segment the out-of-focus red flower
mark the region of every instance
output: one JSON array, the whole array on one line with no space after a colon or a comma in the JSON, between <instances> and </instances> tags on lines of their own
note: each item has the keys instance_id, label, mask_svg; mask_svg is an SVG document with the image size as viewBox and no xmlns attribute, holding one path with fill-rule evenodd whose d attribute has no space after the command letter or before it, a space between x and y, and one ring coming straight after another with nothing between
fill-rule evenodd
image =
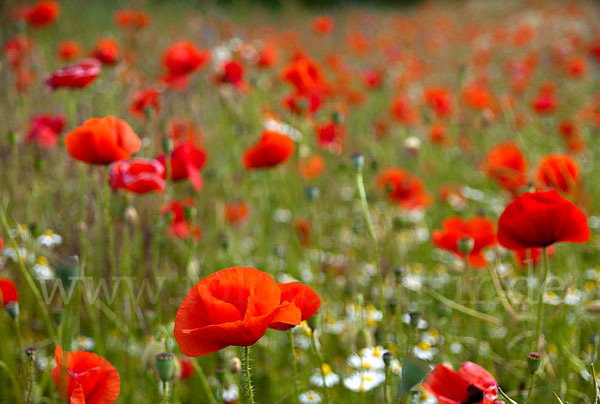
<instances>
[{"instance_id":1,"label":"out-of-focus red flower","mask_svg":"<svg viewBox=\"0 0 600 404\"><path fill-rule=\"evenodd\" d=\"M452 100L450 92L448 90L441 87L430 87L425 90L424 96L427 103L431 109L435 112L436 116L442 118L450 116L452 113Z\"/></svg>"},{"instance_id":2,"label":"out-of-focus red flower","mask_svg":"<svg viewBox=\"0 0 600 404\"><path fill-rule=\"evenodd\" d=\"M19 19L23 19L30 25L36 28L43 28L53 23L58 17L61 11L61 7L58 1L50 0L42 0L44 1L39 1L35 4L31 6L26 6L21 8L16 11L16 17Z\"/></svg>"},{"instance_id":3,"label":"out-of-focus red flower","mask_svg":"<svg viewBox=\"0 0 600 404\"><path fill-rule=\"evenodd\" d=\"M568 120L564 120L559 123L558 128L559 135L562 137L566 144L566 147L569 153L576 154L583 150L586 144L584 139L580 136L579 132L578 127L575 122Z\"/></svg>"},{"instance_id":4,"label":"out-of-focus red flower","mask_svg":"<svg viewBox=\"0 0 600 404\"><path fill-rule=\"evenodd\" d=\"M537 265L543 255L543 248L531 248L529 249L520 249L514 251L515 262L519 268L524 268L530 264L533 266ZM550 256L554 254L554 246L549 246L547 249L548 255Z\"/></svg>"},{"instance_id":5,"label":"out-of-focus red flower","mask_svg":"<svg viewBox=\"0 0 600 404\"><path fill-rule=\"evenodd\" d=\"M109 177L109 184L115 190L122 189L132 193L141 194L152 192L162 193L165 188L165 173L164 166L156 160L138 158L128 160L115 162L110 166Z\"/></svg>"},{"instance_id":6,"label":"out-of-focus red flower","mask_svg":"<svg viewBox=\"0 0 600 404\"><path fill-rule=\"evenodd\" d=\"M28 68L21 68L17 70L16 88L18 92L21 93L27 90L30 86L34 84L36 79L36 75L34 71Z\"/></svg>"},{"instance_id":7,"label":"out-of-focus red flower","mask_svg":"<svg viewBox=\"0 0 600 404\"><path fill-rule=\"evenodd\" d=\"M568 155L558 154L550 154L543 158L538 165L536 172L536 177L541 187L556 189L566 194L571 193L576 190L579 185L579 167L574 159Z\"/></svg>"},{"instance_id":8,"label":"out-of-focus red flower","mask_svg":"<svg viewBox=\"0 0 600 404\"><path fill-rule=\"evenodd\" d=\"M3 247L4 243L4 239L3 241L2 237L0 237L0 252L2 252Z\"/></svg>"},{"instance_id":9,"label":"out-of-focus red flower","mask_svg":"<svg viewBox=\"0 0 600 404\"><path fill-rule=\"evenodd\" d=\"M175 147L185 142L189 142L197 146L200 146L202 142L201 135L196 129L192 121L186 118L181 117L177 117L170 120L168 126L168 135L173 141Z\"/></svg>"},{"instance_id":10,"label":"out-of-focus red flower","mask_svg":"<svg viewBox=\"0 0 600 404\"><path fill-rule=\"evenodd\" d=\"M70 40L65 40L60 42L58 46L58 56L60 60L65 61L70 61L77 58L82 54L81 49L79 45L76 41Z\"/></svg>"},{"instance_id":11,"label":"out-of-focus red flower","mask_svg":"<svg viewBox=\"0 0 600 404\"><path fill-rule=\"evenodd\" d=\"M306 180L312 180L317 178L323 174L325 166L325 162L322 156L318 155L314 155L307 158L303 159L299 161L299 168L301 176Z\"/></svg>"},{"instance_id":12,"label":"out-of-focus red flower","mask_svg":"<svg viewBox=\"0 0 600 404\"><path fill-rule=\"evenodd\" d=\"M259 141L244 152L243 159L243 163L246 170L261 169L276 166L285 162L291 157L295 150L294 141L288 136L278 132L266 130L261 135Z\"/></svg>"},{"instance_id":13,"label":"out-of-focus red flower","mask_svg":"<svg viewBox=\"0 0 600 404\"><path fill-rule=\"evenodd\" d=\"M273 66L277 63L279 55L278 48L273 44L267 43L260 49L258 54L258 58L256 62L256 65L262 68L268 68Z\"/></svg>"},{"instance_id":14,"label":"out-of-focus red flower","mask_svg":"<svg viewBox=\"0 0 600 404\"><path fill-rule=\"evenodd\" d=\"M376 183L377 187L384 192L390 202L398 205L407 210L411 210L423 208L429 205L432 200L431 196L427 193L421 180L415 176L399 168L389 168L384 170L377 176Z\"/></svg>"},{"instance_id":15,"label":"out-of-focus red flower","mask_svg":"<svg viewBox=\"0 0 600 404\"><path fill-rule=\"evenodd\" d=\"M491 108L493 103L493 96L487 85L482 82L478 81L474 81L463 88L462 93L463 99L468 106L474 110L480 111Z\"/></svg>"},{"instance_id":16,"label":"out-of-focus red flower","mask_svg":"<svg viewBox=\"0 0 600 404\"><path fill-rule=\"evenodd\" d=\"M118 57L120 52L120 48L118 44L115 39L111 38L100 38L96 43L91 55L92 56L97 59L103 64L108 65L112 65L116 63Z\"/></svg>"},{"instance_id":17,"label":"out-of-focus red flower","mask_svg":"<svg viewBox=\"0 0 600 404\"><path fill-rule=\"evenodd\" d=\"M254 268L244 267L232 267L213 273L195 285L188 293L181 304L176 315L174 335L183 353L191 358L216 352L229 346L249 346L257 342L264 334L270 324L278 322L297 326L300 322L301 312L293 303L281 302L281 291L271 276Z\"/></svg>"},{"instance_id":18,"label":"out-of-focus red flower","mask_svg":"<svg viewBox=\"0 0 600 404\"><path fill-rule=\"evenodd\" d=\"M412 104L407 96L403 95L399 95L393 99L390 109L393 118L398 122L404 124L410 125L414 125L418 121L419 117L418 111Z\"/></svg>"},{"instance_id":19,"label":"out-of-focus red flower","mask_svg":"<svg viewBox=\"0 0 600 404\"><path fill-rule=\"evenodd\" d=\"M193 207L194 202L191 198L187 198L180 201L174 201L164 205L161 208L160 214L164 216L164 215L168 214L172 215L172 220L168 229L167 233L171 236L183 239L187 239L191 237L195 239L201 239L202 233L198 226L192 226L186 212L189 209Z\"/></svg>"},{"instance_id":20,"label":"out-of-focus red flower","mask_svg":"<svg viewBox=\"0 0 600 404\"><path fill-rule=\"evenodd\" d=\"M116 25L123 29L129 29L138 30L144 28L149 25L150 21L150 17L148 13L140 10L130 9L123 9L121 10L117 10L114 14L114 21Z\"/></svg>"},{"instance_id":21,"label":"out-of-focus red flower","mask_svg":"<svg viewBox=\"0 0 600 404\"><path fill-rule=\"evenodd\" d=\"M301 321L305 321L314 316L320 307L321 303L321 299L313 289L308 286L298 282L292 282L288 283L281 283L278 286L281 291L281 303L290 302L299 309L301 313ZM287 330L293 327L295 325L287 323L274 322L269 325L269 328L280 330Z\"/></svg>"},{"instance_id":22,"label":"out-of-focus red flower","mask_svg":"<svg viewBox=\"0 0 600 404\"><path fill-rule=\"evenodd\" d=\"M132 102L129 109L132 114L138 118L143 119L147 118L152 111L156 114L160 113L161 105L161 95L159 90L155 88L150 88L135 93L132 98Z\"/></svg>"},{"instance_id":23,"label":"out-of-focus red flower","mask_svg":"<svg viewBox=\"0 0 600 404\"><path fill-rule=\"evenodd\" d=\"M432 234L433 243L439 248L449 251L462 258L464 258L459 246L459 242L463 239L471 239L473 242L473 247L467 257L467 261L469 265L475 268L485 268L487 261L483 253L483 249L495 245L497 241L494 229L494 224L491 220L481 217L475 217L468 220L464 220L459 217L452 217L444 220L442 224L442 230L434 230Z\"/></svg>"},{"instance_id":24,"label":"out-of-focus red flower","mask_svg":"<svg viewBox=\"0 0 600 404\"><path fill-rule=\"evenodd\" d=\"M32 39L27 36L23 35L17 35L7 40L4 45L4 54L10 66L17 69L23 66L24 62L30 54L33 48L34 43L33 43Z\"/></svg>"},{"instance_id":25,"label":"out-of-focus red flower","mask_svg":"<svg viewBox=\"0 0 600 404\"><path fill-rule=\"evenodd\" d=\"M566 66L565 68L568 75L573 78L580 78L584 76L587 72L588 68L585 58L581 57L573 57L566 62Z\"/></svg>"},{"instance_id":26,"label":"out-of-focus red flower","mask_svg":"<svg viewBox=\"0 0 600 404\"><path fill-rule=\"evenodd\" d=\"M426 391L435 396L439 403L448 404L474 403L475 404L502 404L502 402L497 400L498 396L498 384L494 378L483 368L476 364L471 362L465 362L457 372L440 363L429 373L423 385Z\"/></svg>"},{"instance_id":27,"label":"out-of-focus red flower","mask_svg":"<svg viewBox=\"0 0 600 404\"><path fill-rule=\"evenodd\" d=\"M520 196L507 205L498 222L498 241L504 247L513 250L547 247L558 242L585 242L589 240L590 234L586 216L576 205L560 196L556 189L551 191L527 193Z\"/></svg>"},{"instance_id":28,"label":"out-of-focus red flower","mask_svg":"<svg viewBox=\"0 0 600 404\"><path fill-rule=\"evenodd\" d=\"M322 92L327 87L325 83L324 76L321 69L317 64L317 63L307 57L300 57L291 61L284 69L281 74L282 79L292 85L298 94L306 94L312 91Z\"/></svg>"},{"instance_id":29,"label":"out-of-focus red flower","mask_svg":"<svg viewBox=\"0 0 600 404\"><path fill-rule=\"evenodd\" d=\"M235 202L230 202L225 204L224 209L224 216L228 224L238 225L246 221L249 215L249 208L247 203L243 201L239 201Z\"/></svg>"},{"instance_id":30,"label":"out-of-focus red flower","mask_svg":"<svg viewBox=\"0 0 600 404\"><path fill-rule=\"evenodd\" d=\"M522 187L526 185L527 181L527 171L528 163L520 148L514 143L510 142L506 142L498 145L493 148L488 152L484 168L487 175L497 181L502 188L516 195Z\"/></svg>"},{"instance_id":31,"label":"out-of-focus red flower","mask_svg":"<svg viewBox=\"0 0 600 404\"><path fill-rule=\"evenodd\" d=\"M311 238L310 223L307 218L299 218L294 225L297 232L300 240L300 244L305 247L310 246L311 242Z\"/></svg>"},{"instance_id":32,"label":"out-of-focus red flower","mask_svg":"<svg viewBox=\"0 0 600 404\"><path fill-rule=\"evenodd\" d=\"M312 26L314 32L321 35L325 35L331 33L334 28L334 20L331 16L327 16L323 15L324 16L318 16L313 19Z\"/></svg>"},{"instance_id":33,"label":"out-of-focus red flower","mask_svg":"<svg viewBox=\"0 0 600 404\"><path fill-rule=\"evenodd\" d=\"M124 121L112 116L108 116L103 118L93 118L86 121L80 126L76 128L66 135L65 142L69 154L75 159L89 164L106 165L116 161L128 159L134 153L138 151L141 146L141 141L129 125Z\"/></svg>"},{"instance_id":34,"label":"out-of-focus red flower","mask_svg":"<svg viewBox=\"0 0 600 404\"><path fill-rule=\"evenodd\" d=\"M459 186L451 184L444 184L440 186L438 192L438 196L441 201L457 209L462 209L466 207L467 201Z\"/></svg>"},{"instance_id":35,"label":"out-of-focus red flower","mask_svg":"<svg viewBox=\"0 0 600 404\"><path fill-rule=\"evenodd\" d=\"M305 94L299 93L294 93L284 98L283 103L291 112L297 115L311 115L315 113L320 107L322 103L322 97L317 91L312 91Z\"/></svg>"},{"instance_id":36,"label":"out-of-focus red flower","mask_svg":"<svg viewBox=\"0 0 600 404\"><path fill-rule=\"evenodd\" d=\"M0 300L5 308L10 303L19 302L19 297L17 288L15 284L12 280L5 278L0 278ZM1 248L1 242L0 245Z\"/></svg>"},{"instance_id":37,"label":"out-of-focus red flower","mask_svg":"<svg viewBox=\"0 0 600 404\"><path fill-rule=\"evenodd\" d=\"M206 152L189 141L180 144L172 151L170 158L171 163L170 178L174 181L189 179L196 190L200 190L203 185L203 180L200 171L205 165L207 158ZM162 154L156 158L162 165L166 167L165 156Z\"/></svg>"},{"instance_id":38,"label":"out-of-focus red flower","mask_svg":"<svg viewBox=\"0 0 600 404\"><path fill-rule=\"evenodd\" d=\"M203 68L210 59L210 52L205 50L198 50L193 43L186 41L181 41L173 44L163 53L162 63L167 73L162 78L167 84L177 88L185 88L187 85L187 81L190 75Z\"/></svg>"},{"instance_id":39,"label":"out-of-focus red flower","mask_svg":"<svg viewBox=\"0 0 600 404\"><path fill-rule=\"evenodd\" d=\"M244 76L244 69L242 65L238 62L234 60L229 60L222 65L221 71L217 74L215 78L217 83L224 84L229 84L233 85L236 89L240 90L244 89L245 85Z\"/></svg>"},{"instance_id":40,"label":"out-of-focus red flower","mask_svg":"<svg viewBox=\"0 0 600 404\"><path fill-rule=\"evenodd\" d=\"M345 126L333 121L326 124L318 126L316 131L317 139L319 146L325 149L334 151L338 153L342 153L344 144L345 134Z\"/></svg>"},{"instance_id":41,"label":"out-of-focus red flower","mask_svg":"<svg viewBox=\"0 0 600 404\"><path fill-rule=\"evenodd\" d=\"M536 98L532 102L532 108L537 114L542 115L547 115L553 113L556 109L558 105L558 101L555 92L554 86L550 85L546 86L542 86Z\"/></svg>"},{"instance_id":42,"label":"out-of-focus red flower","mask_svg":"<svg viewBox=\"0 0 600 404\"><path fill-rule=\"evenodd\" d=\"M74 404L114 404L119 396L121 383L119 373L107 360L93 353L84 351L64 352L60 346L55 349L55 360L57 366L53 368L51 374L62 400Z\"/></svg>"},{"instance_id":43,"label":"out-of-focus red flower","mask_svg":"<svg viewBox=\"0 0 600 404\"><path fill-rule=\"evenodd\" d=\"M383 75L379 69L372 68L367 70L362 73L362 80L365 86L370 89L375 89L380 88L383 82Z\"/></svg>"},{"instance_id":44,"label":"out-of-focus red flower","mask_svg":"<svg viewBox=\"0 0 600 404\"><path fill-rule=\"evenodd\" d=\"M26 142L35 143L44 148L52 148L57 146L60 135L63 130L65 123L65 116L63 115L46 113L33 116L30 122L28 132L27 130Z\"/></svg>"},{"instance_id":45,"label":"out-of-focus red flower","mask_svg":"<svg viewBox=\"0 0 600 404\"><path fill-rule=\"evenodd\" d=\"M440 122L437 122L430 127L429 133L429 137L432 143L436 144L440 146L448 146L451 140L450 139L447 132L446 125Z\"/></svg>"},{"instance_id":46,"label":"out-of-focus red flower","mask_svg":"<svg viewBox=\"0 0 600 404\"><path fill-rule=\"evenodd\" d=\"M96 59L90 58L73 65L68 66L57 70L45 79L45 84L53 90L63 87L74 88L82 88L86 87L97 78L101 71L101 65Z\"/></svg>"},{"instance_id":47,"label":"out-of-focus red flower","mask_svg":"<svg viewBox=\"0 0 600 404\"><path fill-rule=\"evenodd\" d=\"M185 356L179 356L178 359L180 367L179 378L180 382L188 379L195 373L195 367L190 358L189 358Z\"/></svg>"}]
</instances>

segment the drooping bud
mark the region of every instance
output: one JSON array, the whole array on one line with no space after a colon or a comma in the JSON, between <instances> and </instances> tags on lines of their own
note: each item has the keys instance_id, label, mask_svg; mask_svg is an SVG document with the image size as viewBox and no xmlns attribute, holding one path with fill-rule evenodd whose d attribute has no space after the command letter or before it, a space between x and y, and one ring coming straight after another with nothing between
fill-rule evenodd
<instances>
[{"instance_id":1,"label":"drooping bud","mask_svg":"<svg viewBox=\"0 0 600 404\"><path fill-rule=\"evenodd\" d=\"M313 331L319 329L320 325L320 315L316 314L314 315L308 319L307 318L307 323L311 330Z\"/></svg>"},{"instance_id":2,"label":"drooping bud","mask_svg":"<svg viewBox=\"0 0 600 404\"><path fill-rule=\"evenodd\" d=\"M171 380L174 374L174 354L164 352L157 355L155 364L156 366L157 373L161 381L165 382Z\"/></svg>"}]
</instances>

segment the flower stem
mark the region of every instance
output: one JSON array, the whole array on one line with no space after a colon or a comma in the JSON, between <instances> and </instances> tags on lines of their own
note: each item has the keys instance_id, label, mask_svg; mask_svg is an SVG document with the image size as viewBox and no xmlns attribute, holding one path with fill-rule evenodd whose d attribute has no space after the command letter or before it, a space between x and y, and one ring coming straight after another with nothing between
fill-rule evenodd
<instances>
[{"instance_id":1,"label":"flower stem","mask_svg":"<svg viewBox=\"0 0 600 404\"><path fill-rule=\"evenodd\" d=\"M169 386L168 381L163 381L162 398L162 403L164 404L168 404L169 400L168 398L169 394Z\"/></svg>"},{"instance_id":2,"label":"flower stem","mask_svg":"<svg viewBox=\"0 0 600 404\"><path fill-rule=\"evenodd\" d=\"M318 360L318 363L322 379L323 385L323 390L325 402L328 403L330 402L326 383L326 377L325 372L323 368L324 361L320 351L318 348L315 334L315 330L311 330L311 342L313 350Z\"/></svg>"},{"instance_id":3,"label":"flower stem","mask_svg":"<svg viewBox=\"0 0 600 404\"><path fill-rule=\"evenodd\" d=\"M388 388L389 370L389 366L386 366L385 369L385 378L383 386L384 402L384 404L388 404L389 403L388 396Z\"/></svg>"},{"instance_id":4,"label":"flower stem","mask_svg":"<svg viewBox=\"0 0 600 404\"><path fill-rule=\"evenodd\" d=\"M445 305L449 307L472 317L491 324L497 326L501 325L500 320L495 317L478 311L462 305L453 301L438 293L431 289L423 288L424 292L428 294Z\"/></svg>"},{"instance_id":5,"label":"flower stem","mask_svg":"<svg viewBox=\"0 0 600 404\"><path fill-rule=\"evenodd\" d=\"M297 389L298 385L298 377L297 360L296 356L294 338L293 334L293 330L291 327L288 331L289 338L291 351L292 355L293 379L293 385L294 401L296 402L298 399Z\"/></svg>"},{"instance_id":6,"label":"flower stem","mask_svg":"<svg viewBox=\"0 0 600 404\"><path fill-rule=\"evenodd\" d=\"M383 291L383 276L381 268L378 245L370 213L363 180L362 167L357 168L357 173L356 180L361 202L363 212L366 222L375 260L377 275L377 284L379 299L379 309L382 314L381 324L383 325L383 338L386 343L388 342L387 337L387 325L385 317L385 301Z\"/></svg>"},{"instance_id":7,"label":"flower stem","mask_svg":"<svg viewBox=\"0 0 600 404\"><path fill-rule=\"evenodd\" d=\"M255 404L255 403L252 384L251 380L250 363L249 346L245 346L244 349L244 364L246 379L246 383L247 393L251 404Z\"/></svg>"},{"instance_id":8,"label":"flower stem","mask_svg":"<svg viewBox=\"0 0 600 404\"><path fill-rule=\"evenodd\" d=\"M196 370L196 372L200 378L201 383L205 390L208 397L210 403L213 404L217 404L217 402L212 393L204 372L202 368L196 361L192 361L193 366Z\"/></svg>"},{"instance_id":9,"label":"flower stem","mask_svg":"<svg viewBox=\"0 0 600 404\"><path fill-rule=\"evenodd\" d=\"M530 383L527 396L525 403L526 404L528 404L529 403L532 396L532 393L534 389L535 382L535 378L536 372L532 372L531 376Z\"/></svg>"},{"instance_id":10,"label":"flower stem","mask_svg":"<svg viewBox=\"0 0 600 404\"><path fill-rule=\"evenodd\" d=\"M108 178L109 174L109 169L107 165L107 175L105 180L104 189L104 210L105 222L106 230L108 238L108 251L110 264L109 269L107 276L107 280L110 286L111 277L116 275L116 271L117 267L116 262L115 251L114 249L115 245L114 234L112 226L112 221L110 211L110 187Z\"/></svg>"},{"instance_id":11,"label":"flower stem","mask_svg":"<svg viewBox=\"0 0 600 404\"><path fill-rule=\"evenodd\" d=\"M488 265L488 271L489 271L493 286L499 298L502 305L511 318L517 320L521 319L519 315L514 309L509 302L505 292L502 287L499 279L495 269L490 265Z\"/></svg>"},{"instance_id":12,"label":"flower stem","mask_svg":"<svg viewBox=\"0 0 600 404\"><path fill-rule=\"evenodd\" d=\"M4 362L0 360L0 368L2 368L8 375L15 388L17 395L20 399L20 401L24 403L24 400L21 394L21 389L14 373Z\"/></svg>"},{"instance_id":13,"label":"flower stem","mask_svg":"<svg viewBox=\"0 0 600 404\"><path fill-rule=\"evenodd\" d=\"M546 246L543 250L544 266L544 272L542 280L542 284L538 300L537 315L536 331L533 349L534 352L538 352L540 348L540 339L542 334L543 322L543 314L544 296L546 291L548 274L549 274L550 266L549 258L548 256L547 249Z\"/></svg>"}]
</instances>

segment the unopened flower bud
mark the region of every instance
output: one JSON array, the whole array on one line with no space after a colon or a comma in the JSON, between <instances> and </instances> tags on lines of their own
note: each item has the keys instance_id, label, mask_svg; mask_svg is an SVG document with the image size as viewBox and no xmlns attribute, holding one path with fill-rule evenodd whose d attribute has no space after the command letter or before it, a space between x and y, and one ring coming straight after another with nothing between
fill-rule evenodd
<instances>
[{"instance_id":1,"label":"unopened flower bud","mask_svg":"<svg viewBox=\"0 0 600 404\"><path fill-rule=\"evenodd\" d=\"M389 367L393 359L393 355L388 351L385 351L383 355L383 360L386 367Z\"/></svg>"},{"instance_id":2,"label":"unopened flower bud","mask_svg":"<svg viewBox=\"0 0 600 404\"><path fill-rule=\"evenodd\" d=\"M529 369L531 373L535 373L539 368L541 363L541 359L542 359L541 355L537 353L529 353L527 357L527 364Z\"/></svg>"},{"instance_id":3,"label":"unopened flower bud","mask_svg":"<svg viewBox=\"0 0 600 404\"><path fill-rule=\"evenodd\" d=\"M356 152L352 154L352 161L355 167L355 168L359 170L363 168L365 159L363 154L359 152Z\"/></svg>"},{"instance_id":4,"label":"unopened flower bud","mask_svg":"<svg viewBox=\"0 0 600 404\"><path fill-rule=\"evenodd\" d=\"M189 220L192 220L194 217L196 213L196 208L193 206L185 206L184 209L184 213L185 217Z\"/></svg>"},{"instance_id":5,"label":"unopened flower bud","mask_svg":"<svg viewBox=\"0 0 600 404\"><path fill-rule=\"evenodd\" d=\"M471 251L472 251L474 246L474 242L473 238L469 237L464 237L458 240L458 249L461 253L464 257L465 256L469 255Z\"/></svg>"},{"instance_id":6,"label":"unopened flower bud","mask_svg":"<svg viewBox=\"0 0 600 404\"><path fill-rule=\"evenodd\" d=\"M358 332L356 336L356 345L359 350L365 348L367 348L373 346L373 339L371 333L365 328L361 328Z\"/></svg>"},{"instance_id":7,"label":"unopened flower bud","mask_svg":"<svg viewBox=\"0 0 600 404\"><path fill-rule=\"evenodd\" d=\"M312 331L319 329L320 325L320 316L317 314L314 315L308 319L307 318L307 323L311 330L314 330Z\"/></svg>"},{"instance_id":8,"label":"unopened flower bud","mask_svg":"<svg viewBox=\"0 0 600 404\"><path fill-rule=\"evenodd\" d=\"M156 366L157 373L161 381L165 382L171 380L174 374L174 354L164 352L157 355L155 364Z\"/></svg>"},{"instance_id":9,"label":"unopened flower bud","mask_svg":"<svg viewBox=\"0 0 600 404\"><path fill-rule=\"evenodd\" d=\"M415 329L417 329L420 321L421 320L421 316L419 312L414 311L409 313L410 317L410 325Z\"/></svg>"},{"instance_id":10,"label":"unopened flower bud","mask_svg":"<svg viewBox=\"0 0 600 404\"><path fill-rule=\"evenodd\" d=\"M229 369L232 374L238 374L240 373L242 369L242 365L241 360L237 357L235 357L230 360Z\"/></svg>"},{"instance_id":11,"label":"unopened flower bud","mask_svg":"<svg viewBox=\"0 0 600 404\"><path fill-rule=\"evenodd\" d=\"M338 111L336 111L332 113L331 118L334 123L338 125L342 123L343 121L343 114Z\"/></svg>"},{"instance_id":12,"label":"unopened flower bud","mask_svg":"<svg viewBox=\"0 0 600 404\"><path fill-rule=\"evenodd\" d=\"M18 302L11 302L7 304L6 303L5 309L6 307L7 312L12 319L16 321L18 319L20 311Z\"/></svg>"}]
</instances>

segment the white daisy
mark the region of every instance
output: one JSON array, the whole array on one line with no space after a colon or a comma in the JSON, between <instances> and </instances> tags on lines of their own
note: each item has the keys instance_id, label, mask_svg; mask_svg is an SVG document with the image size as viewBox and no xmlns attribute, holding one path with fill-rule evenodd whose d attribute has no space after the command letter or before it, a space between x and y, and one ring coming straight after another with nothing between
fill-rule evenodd
<instances>
[{"instance_id":1,"label":"white daisy","mask_svg":"<svg viewBox=\"0 0 600 404\"><path fill-rule=\"evenodd\" d=\"M316 404L321 403L322 400L320 396L317 392L311 390L304 393L300 394L299 399L302 404Z\"/></svg>"},{"instance_id":2,"label":"white daisy","mask_svg":"<svg viewBox=\"0 0 600 404\"><path fill-rule=\"evenodd\" d=\"M48 263L47 257L39 256L36 263L33 267L33 271L36 277L40 281L46 281L50 280L54 278L54 274L51 268Z\"/></svg>"},{"instance_id":3,"label":"white daisy","mask_svg":"<svg viewBox=\"0 0 600 404\"><path fill-rule=\"evenodd\" d=\"M338 384L340 380L340 376L333 372L332 368L326 363L322 365L323 371L325 375L325 381L326 387L331 387ZM323 378L321 372L317 370L310 378L310 383L316 386L321 387L323 386Z\"/></svg>"},{"instance_id":4,"label":"white daisy","mask_svg":"<svg viewBox=\"0 0 600 404\"><path fill-rule=\"evenodd\" d=\"M37 238L37 242L40 244L49 248L52 248L61 244L62 242L62 237L59 235L53 232L52 230L48 229L41 235Z\"/></svg>"},{"instance_id":5,"label":"white daisy","mask_svg":"<svg viewBox=\"0 0 600 404\"><path fill-rule=\"evenodd\" d=\"M367 371L358 371L352 374L351 376L344 378L344 386L350 390L357 392L366 392L371 390L382 384L385 380L385 373L381 371L373 371L369 370Z\"/></svg>"}]
</instances>

